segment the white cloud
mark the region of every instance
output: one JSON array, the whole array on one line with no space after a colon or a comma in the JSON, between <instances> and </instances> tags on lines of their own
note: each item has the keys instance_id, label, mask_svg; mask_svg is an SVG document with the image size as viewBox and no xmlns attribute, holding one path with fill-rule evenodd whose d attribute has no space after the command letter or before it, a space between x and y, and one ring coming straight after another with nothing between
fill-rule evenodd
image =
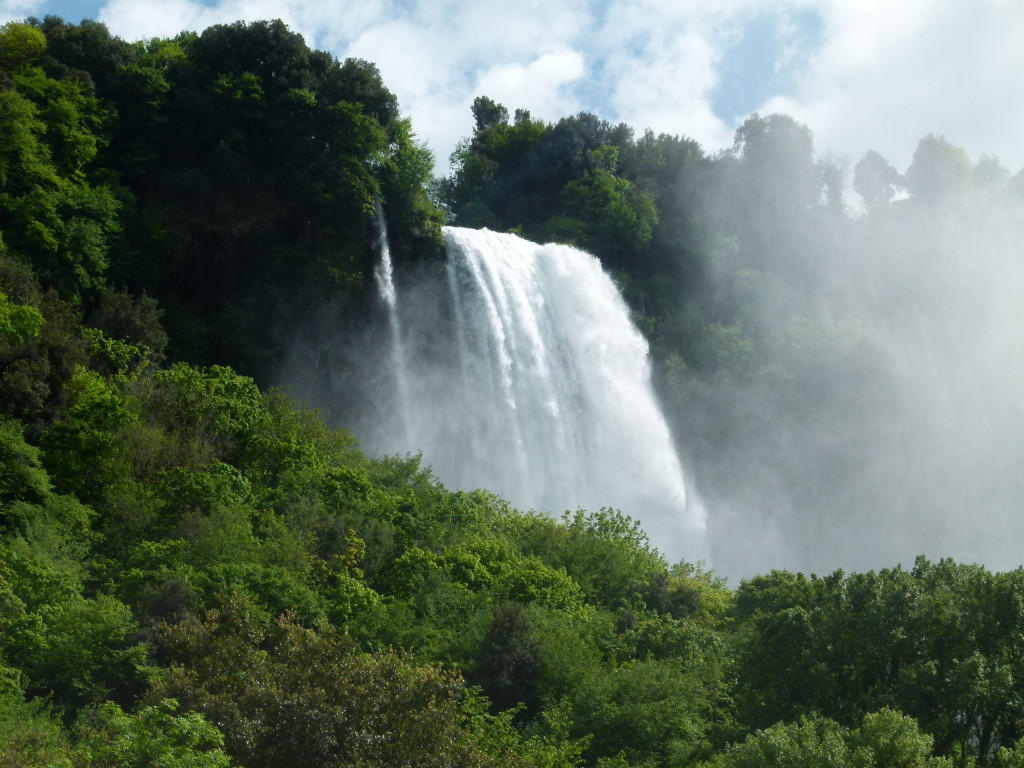
<instances>
[{"instance_id":1,"label":"white cloud","mask_svg":"<svg viewBox=\"0 0 1024 768\"><path fill-rule=\"evenodd\" d=\"M1018 42L1024 27L1024 4L999 0L948 0L942 3L914 0L897 3L869 0L852 3L835 0L823 4L822 13L826 23L826 40L810 65L795 97L769 99L762 111L785 111L806 122L814 130L817 147L845 153L854 162L869 149L876 149L900 170L907 168L918 140L927 133L944 134L949 141L964 146L975 160L984 152L994 153L1015 170L1024 164L1024 148L1018 139L1024 132L1024 103L1017 97L1019 73L1024 71L1024 51Z\"/></svg>"},{"instance_id":2,"label":"white cloud","mask_svg":"<svg viewBox=\"0 0 1024 768\"><path fill-rule=\"evenodd\" d=\"M799 63L796 93L769 96L759 111L785 111L810 125L819 151L846 155L853 163L868 149L877 149L902 171L908 163L918 139L928 132L941 133L975 157L993 151L1014 171L1024 163L1024 102L1017 98L1019 73L1024 71L1024 48L1018 40L1024 27L1024 3L1014 0L756 0L570 0L556 3L530 0L224 0L208 5L198 0L109 0L100 15L113 32L129 39L173 35L185 28L200 30L215 23L280 17L308 41L341 57L356 56L375 62L420 136L436 151L441 167L458 139L472 132L470 103L483 92L512 109L523 107L550 121L586 108L611 121L694 137L708 148L728 146L735 126L715 116L711 105L724 60L744 23L756 14L777 13L783 30L789 14L808 9L821 16L824 32L817 50L806 50L798 34L779 54L777 68ZM3 0L0 10L28 5L32 0Z\"/></svg>"},{"instance_id":3,"label":"white cloud","mask_svg":"<svg viewBox=\"0 0 1024 768\"><path fill-rule=\"evenodd\" d=\"M486 0L482 2L463 2L456 6L456 13L448 18L438 20L440 26L449 31L449 43L466 52L465 61L498 62L524 58L532 59L539 55L571 46L572 41L586 32L591 16L590 3L575 0L561 3L515 0L504 2Z\"/></svg>"},{"instance_id":4,"label":"white cloud","mask_svg":"<svg viewBox=\"0 0 1024 768\"><path fill-rule=\"evenodd\" d=\"M715 66L719 57L719 35L708 20L701 18L679 18L677 13L667 12L651 24L640 24L624 5L609 13L604 34L611 52L605 60L604 68L610 89L609 103L615 120L629 123L639 132L647 128L660 132L687 135L710 147L720 146L730 143L731 131L712 111L709 98L718 82Z\"/></svg>"},{"instance_id":5,"label":"white cloud","mask_svg":"<svg viewBox=\"0 0 1024 768\"><path fill-rule=\"evenodd\" d=\"M408 20L397 20L369 27L350 45L344 48L344 55L373 61L379 68L389 88L399 93L414 93L434 90L444 83L452 62L447 60L451 53L438 38L423 34L423 30Z\"/></svg>"},{"instance_id":6,"label":"white cloud","mask_svg":"<svg viewBox=\"0 0 1024 768\"><path fill-rule=\"evenodd\" d=\"M5 23L15 20L21 20L34 15L41 15L44 4L43 0L0 0L0 23Z\"/></svg>"},{"instance_id":7,"label":"white cloud","mask_svg":"<svg viewBox=\"0 0 1024 768\"><path fill-rule=\"evenodd\" d=\"M525 108L541 119L554 120L579 109L565 88L584 75L583 56L572 48L572 42L590 21L584 3L539 3L532 0L512 2L421 2L404 16L368 26L351 43L335 52L342 56L355 56L376 62L387 86L397 94L403 111L412 116L415 130L433 150L441 171L457 142L472 132L471 104L476 95L487 95L512 109Z\"/></svg>"},{"instance_id":8,"label":"white cloud","mask_svg":"<svg viewBox=\"0 0 1024 768\"><path fill-rule=\"evenodd\" d=\"M183 30L201 28L204 8L201 4L190 0L111 0L100 12L99 20L105 23L113 34L130 40L172 36Z\"/></svg>"},{"instance_id":9,"label":"white cloud","mask_svg":"<svg viewBox=\"0 0 1024 768\"><path fill-rule=\"evenodd\" d=\"M584 64L582 56L574 50L564 50L544 54L526 64L511 63L494 66L482 74L477 83L475 91L514 108L529 108L534 116L554 120L576 111L574 102L563 95L563 87L579 79L584 73Z\"/></svg>"},{"instance_id":10,"label":"white cloud","mask_svg":"<svg viewBox=\"0 0 1024 768\"><path fill-rule=\"evenodd\" d=\"M462 94L468 86L468 80L458 73L454 58L458 54L440 34L424 34L423 29L410 20L396 20L369 27L355 40L340 51L342 56L362 58L374 62L380 70L385 83L398 96L402 112L413 117L413 127L419 137L427 142L434 152L438 168L443 169L455 143L466 133L465 118L469 113Z\"/></svg>"},{"instance_id":11,"label":"white cloud","mask_svg":"<svg viewBox=\"0 0 1024 768\"><path fill-rule=\"evenodd\" d=\"M154 37L171 37L183 30L201 31L214 24L275 19L281 19L295 31L303 35L311 47L324 47L346 40L368 26L382 20L388 10L383 0L325 0L318 2L306 0L222 0L212 5L196 0L109 0L100 10L99 17L113 33L130 40Z\"/></svg>"}]
</instances>

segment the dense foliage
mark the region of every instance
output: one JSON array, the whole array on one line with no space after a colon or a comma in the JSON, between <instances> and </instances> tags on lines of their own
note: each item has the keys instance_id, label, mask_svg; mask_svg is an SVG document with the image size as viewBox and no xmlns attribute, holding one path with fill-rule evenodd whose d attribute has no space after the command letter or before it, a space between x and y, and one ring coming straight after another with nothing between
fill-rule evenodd
<instances>
[{"instance_id":1,"label":"dense foliage","mask_svg":"<svg viewBox=\"0 0 1024 768\"><path fill-rule=\"evenodd\" d=\"M54 274L71 274L87 309L95 304L100 275L138 295L143 291L161 302L172 355L204 363L230 364L266 379L290 341L319 323L336 322L357 310L374 250L373 206L379 198L390 215L396 252L427 252L438 247L440 217L423 190L431 169L431 155L418 145L372 63L357 60L337 61L326 53L308 50L301 37L279 22L224 25L166 40L129 44L111 36L102 25L90 22L74 27L50 16L36 27L18 27L35 36L36 46L11 63L10 113L25 121L8 150L22 162L7 172L19 184L47 188L47 198L27 200L3 220L8 222L28 205L46 205L49 213L35 212L37 226L4 228L8 245L31 259L45 285ZM77 216L60 227L45 216L67 218L62 205ZM45 239L40 225L54 233Z\"/></svg>"},{"instance_id":2,"label":"dense foliage","mask_svg":"<svg viewBox=\"0 0 1024 768\"><path fill-rule=\"evenodd\" d=\"M427 194L430 161L371 65L311 51L280 23L237 24L142 44L125 44L91 21L75 26L52 19L0 27L0 669L0 766L603 766L1021 766L1024 572L996 573L946 560L875 572L820 578L775 571L734 589L694 564L666 562L635 523L614 510L567 513L561 520L517 511L489 493L448 491L414 458L367 458L344 430L223 363L263 378L290 338L323 320L321 299L339 307L329 317L339 322L365 311L375 200L383 200L401 260L435 252L440 215ZM752 118L739 133L734 154L709 159L692 140L633 134L584 114L549 126L480 98L474 108L478 130L458 152L455 174L436 186L457 220L588 244L616 271L639 307L679 398L720 398L719 415L730 406L731 380L752 376L770 341L747 336L736 294L716 298L700 293L705 227L736 233L714 253L740 267L757 238L788 238L786 216L834 214L835 198L819 194L830 169L812 163L810 132L784 117ZM935 205L953 193L964 166L958 153L931 136L906 182ZM868 206L884 206L901 178L874 156L857 167ZM750 192L733 219L697 206L734 174ZM755 181L774 154L786 157L787 171L770 190ZM777 271L807 281L799 239ZM663 287L669 279L688 286L679 297ZM721 471L709 436L709 471Z\"/></svg>"}]
</instances>

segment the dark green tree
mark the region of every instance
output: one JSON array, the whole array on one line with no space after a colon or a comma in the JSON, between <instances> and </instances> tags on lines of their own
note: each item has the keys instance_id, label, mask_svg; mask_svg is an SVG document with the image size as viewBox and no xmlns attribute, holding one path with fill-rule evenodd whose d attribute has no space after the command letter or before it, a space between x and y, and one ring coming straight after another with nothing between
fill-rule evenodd
<instances>
[{"instance_id":1,"label":"dark green tree","mask_svg":"<svg viewBox=\"0 0 1024 768\"><path fill-rule=\"evenodd\" d=\"M972 166L964 150L948 142L944 137L930 134L920 140L906 174L908 189L913 196L927 204L935 204L953 199L965 191L965 187L970 178Z\"/></svg>"},{"instance_id":2,"label":"dark green tree","mask_svg":"<svg viewBox=\"0 0 1024 768\"><path fill-rule=\"evenodd\" d=\"M853 184L854 188L863 200L866 207L870 210L881 204L888 203L898 191L905 187L905 182L898 172L876 151L870 149L855 166Z\"/></svg>"}]
</instances>

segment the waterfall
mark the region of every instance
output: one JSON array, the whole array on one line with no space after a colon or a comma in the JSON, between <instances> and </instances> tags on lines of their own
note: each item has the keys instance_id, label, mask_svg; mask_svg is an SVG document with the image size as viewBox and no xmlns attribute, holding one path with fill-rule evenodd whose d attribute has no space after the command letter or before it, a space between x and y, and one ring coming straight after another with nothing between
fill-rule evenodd
<instances>
[{"instance_id":1,"label":"waterfall","mask_svg":"<svg viewBox=\"0 0 1024 768\"><path fill-rule=\"evenodd\" d=\"M412 410L410 399L407 364L396 292L393 277L393 270L386 224L382 206L378 199L375 203L375 209L380 259L374 270L374 275L378 293L386 308L390 330L391 364L398 403L398 411L402 429L401 439L407 444L413 439L409 417Z\"/></svg>"},{"instance_id":2,"label":"waterfall","mask_svg":"<svg viewBox=\"0 0 1024 768\"><path fill-rule=\"evenodd\" d=\"M488 488L520 507L559 514L566 510L615 507L641 522L656 547L671 558L703 559L705 518L700 505L688 499L683 473L667 426L651 389L647 342L630 320L627 306L595 257L566 246L535 244L509 234L447 227L445 233L448 257L446 283L448 302L445 312L424 307L424 296L410 296L403 313L409 323L406 347L391 350L397 377L405 382L406 399L399 404L412 444L374 436L375 443L403 452L418 449L443 482L458 488ZM401 334L395 330L391 338L401 343ZM438 291L427 292L436 303Z\"/></svg>"}]
</instances>

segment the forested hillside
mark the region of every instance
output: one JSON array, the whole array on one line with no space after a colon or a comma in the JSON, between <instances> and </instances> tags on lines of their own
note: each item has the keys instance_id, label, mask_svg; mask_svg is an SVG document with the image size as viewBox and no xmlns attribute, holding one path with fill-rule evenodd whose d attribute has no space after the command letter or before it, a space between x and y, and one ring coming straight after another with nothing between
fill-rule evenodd
<instances>
[{"instance_id":1,"label":"forested hillside","mask_svg":"<svg viewBox=\"0 0 1024 768\"><path fill-rule=\"evenodd\" d=\"M633 768L696 766L1023 766L1023 570L998 573L945 559L863 573L811 577L779 570L731 586L699 564L668 563L634 522L614 510L575 511L558 518L515 510L490 493L448 490L414 457L368 457L346 431L272 387L293 339L360 327L374 312L375 202L384 205L397 262L435 264L443 218L591 247L619 280L653 346L663 392L701 479L753 496L751 472L773 454L802 490L796 463L771 440L810 438L836 398L880 398L856 298L840 288L853 272L912 278L876 225L948 210L998 239L1018 220L1020 185L991 160L974 164L941 138L925 138L905 179L874 155L858 164L854 181L869 211L858 220L843 208L839 169L813 161L810 130L783 116L753 117L739 130L735 151L711 157L686 138L634 134L584 114L549 126L481 97L474 108L478 129L457 153L452 177L431 182L432 161L372 64L316 53L279 22L241 23L133 45L112 37L101 24L47 18L0 29L0 766L505 766ZM941 297L961 273L942 260L949 230L936 232L912 257L932 265L931 295ZM795 416L781 439L761 416L764 411ZM849 373L851 359L867 371L836 392L830 372ZM812 263L822 240L835 246L835 270ZM841 520L845 509L823 509L818 526ZM760 322L785 306L782 324ZM898 280L877 281L902 298ZM857 453L836 445L835 462ZM911 198L890 203L903 183Z\"/></svg>"}]
</instances>

